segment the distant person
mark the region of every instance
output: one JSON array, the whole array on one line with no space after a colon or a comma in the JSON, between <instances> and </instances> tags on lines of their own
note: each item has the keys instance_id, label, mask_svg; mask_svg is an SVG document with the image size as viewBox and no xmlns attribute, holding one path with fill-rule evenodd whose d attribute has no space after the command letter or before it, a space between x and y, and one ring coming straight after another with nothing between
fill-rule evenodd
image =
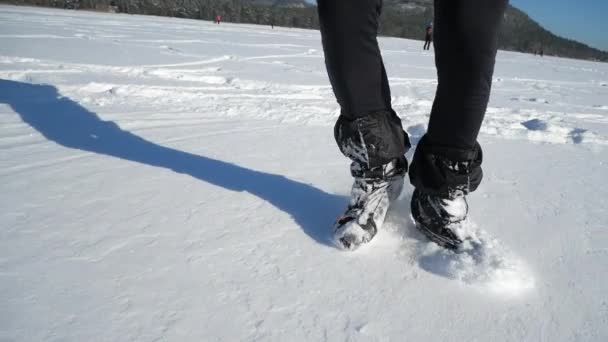
<instances>
[{"instance_id":1,"label":"distant person","mask_svg":"<svg viewBox=\"0 0 608 342\"><path fill-rule=\"evenodd\" d=\"M425 44L424 45L423 50L429 50L432 42L433 36L433 23L431 22L426 28L425 40Z\"/></svg>"},{"instance_id":2,"label":"distant person","mask_svg":"<svg viewBox=\"0 0 608 342\"><path fill-rule=\"evenodd\" d=\"M220 24L221 20L222 20L222 16L221 15L217 15L216 18L215 22L216 24Z\"/></svg>"},{"instance_id":3,"label":"distant person","mask_svg":"<svg viewBox=\"0 0 608 342\"><path fill-rule=\"evenodd\" d=\"M417 228L431 240L446 248L457 249L467 237L459 235L457 229L468 215L468 205L465 196L477 189L482 179L482 151L477 138L489 99L496 54L498 31L508 0L434 0L434 42L438 84L426 134L419 140L409 171L409 179L415 189L411 198L411 213ZM411 146L400 119L392 108L390 88L377 40L382 0L317 0L325 62L331 84L341 111L333 131L340 151L352 161L350 170L354 180L349 205L334 226L334 238L337 245L345 249L353 249L372 240L383 224L389 206L400 194L408 168L405 154Z\"/></svg>"},{"instance_id":4,"label":"distant person","mask_svg":"<svg viewBox=\"0 0 608 342\"><path fill-rule=\"evenodd\" d=\"M539 51L540 58L541 57L545 56L544 55L544 52L542 47Z\"/></svg>"}]
</instances>

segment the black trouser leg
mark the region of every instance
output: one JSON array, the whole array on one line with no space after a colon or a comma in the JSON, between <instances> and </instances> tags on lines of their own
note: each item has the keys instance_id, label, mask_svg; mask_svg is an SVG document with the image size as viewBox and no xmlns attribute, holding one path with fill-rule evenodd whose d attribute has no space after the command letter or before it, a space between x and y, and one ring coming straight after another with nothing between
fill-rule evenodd
<instances>
[{"instance_id":1,"label":"black trouser leg","mask_svg":"<svg viewBox=\"0 0 608 342\"><path fill-rule=\"evenodd\" d=\"M318 0L318 7L321 32L327 70L336 98L342 109L342 114L352 119L364 116L371 112L391 109L389 85L376 37L379 23L382 0Z\"/></svg>"},{"instance_id":2,"label":"black trouser leg","mask_svg":"<svg viewBox=\"0 0 608 342\"><path fill-rule=\"evenodd\" d=\"M474 146L486 110L491 88L497 45L497 34L508 0L436 0L434 34L435 58L438 76L438 86L429 124L428 137L433 143L455 147L469 149Z\"/></svg>"},{"instance_id":3,"label":"black trouser leg","mask_svg":"<svg viewBox=\"0 0 608 342\"><path fill-rule=\"evenodd\" d=\"M497 45L497 34L508 0L435 0L434 46L438 80L438 85L427 132L418 145L410 172L410 179L413 185L425 192L446 196L456 191L467 193L475 190L481 181L482 175L481 169L482 153L477 138L489 99Z\"/></svg>"},{"instance_id":4,"label":"black trouser leg","mask_svg":"<svg viewBox=\"0 0 608 342\"><path fill-rule=\"evenodd\" d=\"M327 70L332 87L341 109L341 115L336 124L335 131L336 140L342 152L360 166L370 170L403 157L409 145L406 135L402 128L400 120L392 109L389 85L376 37L378 29L382 0L318 0L318 7L321 32Z\"/></svg>"}]
</instances>

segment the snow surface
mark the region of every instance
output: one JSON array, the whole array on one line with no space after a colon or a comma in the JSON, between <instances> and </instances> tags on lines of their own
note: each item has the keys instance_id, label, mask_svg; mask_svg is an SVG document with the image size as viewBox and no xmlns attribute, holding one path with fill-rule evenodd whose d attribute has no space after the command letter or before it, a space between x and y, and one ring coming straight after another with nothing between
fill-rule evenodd
<instances>
[{"instance_id":1,"label":"snow surface","mask_svg":"<svg viewBox=\"0 0 608 342\"><path fill-rule=\"evenodd\" d=\"M471 219L486 243L483 252L460 257L438 249L415 231L409 217L410 185L389 212L387 224L370 245L350 254L330 245L332 224L346 205L351 182L347 160L341 156L333 140L332 126L338 112L324 69L319 33L314 31L163 18L0 6L0 341L608 341L608 151L608 64L499 52L492 98L480 137L485 153L485 182L469 199ZM392 88L394 106L415 143L424 133L436 85L432 52L422 51L422 42L382 37L381 43Z\"/></svg>"}]
</instances>

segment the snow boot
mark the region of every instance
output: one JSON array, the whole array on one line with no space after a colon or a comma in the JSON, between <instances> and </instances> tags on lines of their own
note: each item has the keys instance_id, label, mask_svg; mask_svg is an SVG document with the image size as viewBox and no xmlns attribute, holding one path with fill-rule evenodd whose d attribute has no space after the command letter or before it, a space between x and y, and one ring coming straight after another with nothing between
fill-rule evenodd
<instances>
[{"instance_id":1,"label":"snow boot","mask_svg":"<svg viewBox=\"0 0 608 342\"><path fill-rule=\"evenodd\" d=\"M349 250L354 250L364 243L371 241L383 224L390 204L398 198L403 187L405 174L407 170L407 160L403 157L381 166L367 170L360 164L355 162L351 163L351 172L355 178L352 188L350 202L345 212L337 221L334 228L334 237L336 245L341 248Z\"/></svg>"},{"instance_id":2,"label":"snow boot","mask_svg":"<svg viewBox=\"0 0 608 342\"><path fill-rule=\"evenodd\" d=\"M482 152L481 147L477 142L472 149L454 148L431 144L425 135L418 144L409 173L411 183L415 188L411 201L411 214L417 228L432 241L445 248L457 250L464 241L473 237L466 219L468 212L468 204L465 196L476 190L482 180L483 174L481 167L482 159Z\"/></svg>"},{"instance_id":3,"label":"snow boot","mask_svg":"<svg viewBox=\"0 0 608 342\"><path fill-rule=\"evenodd\" d=\"M417 228L432 241L445 248L456 250L466 238L466 234L463 226L468 213L468 205L465 196L462 192L457 192L448 198L442 198L438 196L423 193L421 190L415 189L412 196L411 203L411 212Z\"/></svg>"}]
</instances>

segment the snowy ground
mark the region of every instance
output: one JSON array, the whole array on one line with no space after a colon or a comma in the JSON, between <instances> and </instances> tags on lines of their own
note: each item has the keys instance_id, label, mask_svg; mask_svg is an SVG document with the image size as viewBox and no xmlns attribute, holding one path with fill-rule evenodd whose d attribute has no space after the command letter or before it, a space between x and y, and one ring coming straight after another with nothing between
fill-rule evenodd
<instances>
[{"instance_id":1,"label":"snowy ground","mask_svg":"<svg viewBox=\"0 0 608 342\"><path fill-rule=\"evenodd\" d=\"M493 95L480 139L485 151L485 182L470 199L473 222L524 262L531 280L525 287L506 283L482 286L443 269L442 261L428 257L430 245L412 227L409 218L409 185L389 213L388 223L371 245L353 253L340 251L329 243L332 223L345 205L351 183L347 162L333 145L332 126L338 111L325 75L319 33L314 31L148 17L0 6L0 341L550 341L608 341L608 64L500 52L498 58ZM392 87L394 106L415 142L424 132L436 84L432 53L422 51L422 42L388 38L380 40Z\"/></svg>"}]
</instances>

